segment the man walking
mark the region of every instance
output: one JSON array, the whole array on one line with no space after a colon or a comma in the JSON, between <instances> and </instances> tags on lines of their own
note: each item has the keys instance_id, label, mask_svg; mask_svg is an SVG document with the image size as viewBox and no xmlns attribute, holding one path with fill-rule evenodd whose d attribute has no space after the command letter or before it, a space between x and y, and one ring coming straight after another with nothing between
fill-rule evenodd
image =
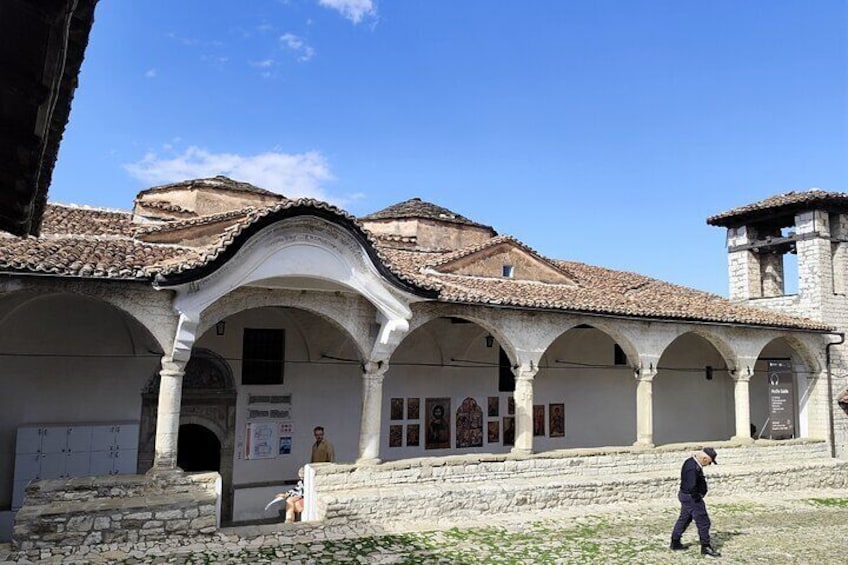
<instances>
[{"instance_id":1,"label":"man walking","mask_svg":"<svg viewBox=\"0 0 848 565\"><path fill-rule=\"evenodd\" d=\"M315 440L315 442L312 447L311 463L330 462L334 462L334 449L331 443L325 439L325 432L323 426L316 426L313 431Z\"/></svg>"},{"instance_id":2,"label":"man walking","mask_svg":"<svg viewBox=\"0 0 848 565\"><path fill-rule=\"evenodd\" d=\"M710 557L720 557L720 553L711 546L710 532L711 522L703 498L707 494L708 489L702 468L716 462L716 451L710 447L706 447L694 454L684 462L681 471L681 484L678 498L681 504L681 509L679 517L673 529L670 548L674 550L682 550L687 548L681 542L682 535L691 522L695 520L701 546L701 554Z\"/></svg>"}]
</instances>

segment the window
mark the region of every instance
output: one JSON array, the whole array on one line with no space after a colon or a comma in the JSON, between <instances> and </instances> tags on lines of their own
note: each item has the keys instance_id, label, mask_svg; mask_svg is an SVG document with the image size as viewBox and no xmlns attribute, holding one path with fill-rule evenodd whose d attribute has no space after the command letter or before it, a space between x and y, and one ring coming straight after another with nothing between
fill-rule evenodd
<instances>
[{"instance_id":1,"label":"window","mask_svg":"<svg viewBox=\"0 0 848 565\"><path fill-rule=\"evenodd\" d=\"M501 392L511 392L515 390L515 379L510 360L504 350L500 347L499 352L499 385L498 390Z\"/></svg>"},{"instance_id":2,"label":"window","mask_svg":"<svg viewBox=\"0 0 848 565\"><path fill-rule=\"evenodd\" d=\"M623 350L618 344L614 344L614 365L627 365L628 363L627 356Z\"/></svg>"},{"instance_id":3,"label":"window","mask_svg":"<svg viewBox=\"0 0 848 565\"><path fill-rule=\"evenodd\" d=\"M502 276L505 278L512 278L513 276L514 269L512 265L503 265L502 268Z\"/></svg>"},{"instance_id":4,"label":"window","mask_svg":"<svg viewBox=\"0 0 848 565\"><path fill-rule=\"evenodd\" d=\"M280 329L253 329L245 328L243 338L242 371L242 385L283 384L285 330Z\"/></svg>"}]
</instances>

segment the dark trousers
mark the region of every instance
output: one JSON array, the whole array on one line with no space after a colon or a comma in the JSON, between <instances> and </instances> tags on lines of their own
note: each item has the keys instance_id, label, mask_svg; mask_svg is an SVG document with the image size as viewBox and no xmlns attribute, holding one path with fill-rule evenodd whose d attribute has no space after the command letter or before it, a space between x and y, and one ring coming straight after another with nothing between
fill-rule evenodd
<instances>
[{"instance_id":1,"label":"dark trousers","mask_svg":"<svg viewBox=\"0 0 848 565\"><path fill-rule=\"evenodd\" d=\"M672 540L679 540L684 532L694 519L695 521L701 545L710 545L710 531L711 523L703 498L697 501L693 500L692 496L687 493L679 492L678 497L681 504L681 509L679 517L673 529L672 536Z\"/></svg>"}]
</instances>

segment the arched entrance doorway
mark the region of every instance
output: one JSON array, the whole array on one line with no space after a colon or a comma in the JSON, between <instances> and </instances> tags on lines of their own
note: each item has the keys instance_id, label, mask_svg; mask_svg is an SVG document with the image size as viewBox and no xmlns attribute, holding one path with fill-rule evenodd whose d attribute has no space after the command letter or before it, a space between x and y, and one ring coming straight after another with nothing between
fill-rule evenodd
<instances>
[{"instance_id":1,"label":"arched entrance doorway","mask_svg":"<svg viewBox=\"0 0 848 565\"><path fill-rule=\"evenodd\" d=\"M216 471L220 473L222 481L221 519L225 524L232 520L233 495L232 484L235 435L236 391L231 367L223 357L207 349L195 348L186 367L183 384L178 445L178 466L187 472ZM149 382L142 394L142 412L140 432L138 472L143 473L152 467L155 451L155 434L160 378L157 373Z\"/></svg>"},{"instance_id":2,"label":"arched entrance doorway","mask_svg":"<svg viewBox=\"0 0 848 565\"><path fill-rule=\"evenodd\" d=\"M213 432L204 426L196 424L186 424L179 427L177 465L186 472L214 471L219 472L221 465L221 443Z\"/></svg>"}]
</instances>

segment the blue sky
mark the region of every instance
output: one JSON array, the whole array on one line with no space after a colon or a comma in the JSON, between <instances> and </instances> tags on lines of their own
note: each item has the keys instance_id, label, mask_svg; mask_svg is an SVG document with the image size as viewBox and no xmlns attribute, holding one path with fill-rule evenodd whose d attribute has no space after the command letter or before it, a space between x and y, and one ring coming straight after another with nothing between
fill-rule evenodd
<instances>
[{"instance_id":1,"label":"blue sky","mask_svg":"<svg viewBox=\"0 0 848 565\"><path fill-rule=\"evenodd\" d=\"M636 272L726 296L725 231L705 225L706 216L782 192L812 188L848 192L848 4L844 1L535 0L531 1L353 0L147 0L140 2L101 0L50 191L51 201L128 209L140 189L181 179L223 174L292 196L315 196L360 216L417 195L518 238L545 255Z\"/></svg>"}]
</instances>

